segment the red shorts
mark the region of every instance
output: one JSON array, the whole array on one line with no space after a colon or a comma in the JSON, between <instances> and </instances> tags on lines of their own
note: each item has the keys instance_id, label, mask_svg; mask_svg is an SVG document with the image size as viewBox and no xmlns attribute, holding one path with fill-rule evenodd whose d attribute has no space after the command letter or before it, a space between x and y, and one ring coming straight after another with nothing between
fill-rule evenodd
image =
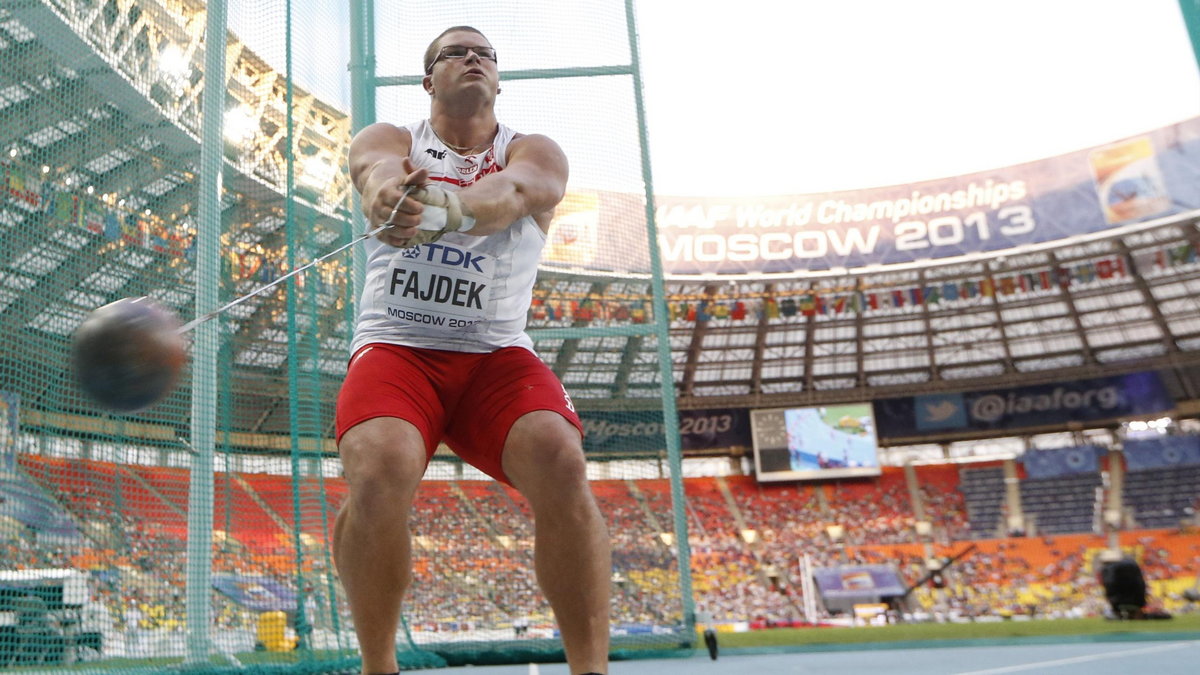
<instances>
[{"instance_id":1,"label":"red shorts","mask_svg":"<svg viewBox=\"0 0 1200 675\"><path fill-rule=\"evenodd\" d=\"M534 354L521 347L508 347L489 353L470 353L413 348L375 342L360 349L352 358L337 400L336 419L337 441L353 426L376 417L395 417L413 423L425 438L427 462L443 439L454 452L470 464L498 480L509 483L501 464L502 449L512 425L524 414L545 409L558 413L583 433L582 425L566 390L551 370Z\"/></svg>"}]
</instances>

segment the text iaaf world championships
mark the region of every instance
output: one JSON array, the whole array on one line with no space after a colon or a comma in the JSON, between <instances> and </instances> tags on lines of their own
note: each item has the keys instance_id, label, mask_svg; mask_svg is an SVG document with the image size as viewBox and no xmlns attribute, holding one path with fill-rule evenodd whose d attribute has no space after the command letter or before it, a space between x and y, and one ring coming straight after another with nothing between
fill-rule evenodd
<instances>
[{"instance_id":1,"label":"text iaaf world championships","mask_svg":"<svg viewBox=\"0 0 1200 675\"><path fill-rule=\"evenodd\" d=\"M1010 237L1029 233L1036 227L1029 206L1010 204L1028 196L1025 180L998 183L990 180L981 185L971 182L965 189L931 194L914 191L908 197L870 202L849 202L835 198L791 204L784 208L768 208L761 205L672 205L659 207L655 218L661 228L700 229L730 228L751 229L796 228L814 224L825 225L875 223L864 231L856 228L786 232L692 233L665 232L660 238L661 248L668 260L715 262L824 257L831 252L841 255L874 252L882 234L882 223L893 223L891 239L896 250L915 250L958 244L965 240L967 227L973 229L980 240L990 239L995 232ZM910 218L975 208L980 209L963 217L948 215L920 221ZM994 221L987 216L989 211L996 211Z\"/></svg>"}]
</instances>

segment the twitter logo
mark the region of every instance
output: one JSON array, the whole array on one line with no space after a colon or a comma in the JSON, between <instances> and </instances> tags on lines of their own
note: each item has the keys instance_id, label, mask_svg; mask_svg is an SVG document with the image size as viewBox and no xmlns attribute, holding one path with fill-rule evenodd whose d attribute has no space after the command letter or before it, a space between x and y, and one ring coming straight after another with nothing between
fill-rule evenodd
<instances>
[{"instance_id":1,"label":"twitter logo","mask_svg":"<svg viewBox=\"0 0 1200 675\"><path fill-rule=\"evenodd\" d=\"M915 403L916 425L919 430L931 430L961 428L966 426L967 420L962 394L937 394L915 397Z\"/></svg>"}]
</instances>

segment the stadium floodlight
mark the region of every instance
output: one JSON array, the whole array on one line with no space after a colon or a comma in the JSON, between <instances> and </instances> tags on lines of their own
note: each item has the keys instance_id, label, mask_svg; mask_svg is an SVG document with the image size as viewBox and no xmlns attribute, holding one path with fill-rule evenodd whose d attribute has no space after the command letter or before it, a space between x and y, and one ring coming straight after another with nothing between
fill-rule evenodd
<instances>
[{"instance_id":1,"label":"stadium floodlight","mask_svg":"<svg viewBox=\"0 0 1200 675\"><path fill-rule=\"evenodd\" d=\"M224 126L224 137L229 142L242 147L248 147L260 130L259 118L247 105L238 105L228 110L225 115Z\"/></svg>"},{"instance_id":2,"label":"stadium floodlight","mask_svg":"<svg viewBox=\"0 0 1200 675\"><path fill-rule=\"evenodd\" d=\"M190 63L182 50L176 44L168 43L160 51L157 63L159 73L163 81L171 86L176 94L182 93L184 84L190 79L191 71Z\"/></svg>"},{"instance_id":3,"label":"stadium floodlight","mask_svg":"<svg viewBox=\"0 0 1200 675\"><path fill-rule=\"evenodd\" d=\"M327 158L320 155L314 155L303 160L301 167L301 172L297 182L307 187L323 192L332 183L337 169L336 165Z\"/></svg>"}]
</instances>

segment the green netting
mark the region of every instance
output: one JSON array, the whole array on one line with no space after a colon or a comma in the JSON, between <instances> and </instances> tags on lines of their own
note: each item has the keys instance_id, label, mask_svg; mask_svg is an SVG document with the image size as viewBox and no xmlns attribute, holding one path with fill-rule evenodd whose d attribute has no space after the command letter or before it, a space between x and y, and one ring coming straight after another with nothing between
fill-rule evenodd
<instances>
[{"instance_id":1,"label":"green netting","mask_svg":"<svg viewBox=\"0 0 1200 675\"><path fill-rule=\"evenodd\" d=\"M642 227L621 228L600 218L605 200L635 200L649 193L631 6L625 2L561 3L545 0L531 3L379 3L367 18L361 63L375 63L375 79L364 77L365 93L356 110L356 126L378 120L402 124L428 116L428 97L420 86L421 56L428 43L446 27L465 24L480 29L498 50L502 89L496 105L500 121L522 132L547 134L562 146L572 165L568 194L556 212L530 314L530 331L540 355L561 377L578 406L588 432L584 447L592 461L593 490L608 520L614 548L612 619L614 658L663 655L688 647L693 640L691 599L683 512L671 494L680 495L678 443L671 449L675 414L664 319L660 324L654 298L662 298L661 273L651 255L653 234L640 203L624 211ZM533 578L531 516L520 495L495 485L462 480L448 489L473 491L463 502L490 526L474 536L472 522L445 522L465 514L443 513L426 520L419 508L413 525L417 538L417 579L405 610L413 642L455 664L553 660L562 657L551 613ZM483 567L461 562L482 554L495 559ZM449 476L472 473L451 462L441 469ZM638 232L637 237L615 236L613 231ZM451 539L438 535L447 531L465 534Z\"/></svg>"},{"instance_id":2,"label":"green netting","mask_svg":"<svg viewBox=\"0 0 1200 675\"><path fill-rule=\"evenodd\" d=\"M193 331L190 363L172 395L143 413L117 416L98 409L79 392L68 366L71 332L92 309L123 297L151 296L186 320L248 293L361 232L344 163L353 128L347 62L354 62L349 12L315 2L162 0L29 0L0 4L0 376L0 669L78 667L110 672L160 672L167 667L219 672L356 672L358 647L330 554L332 523L346 493L332 440L333 406L345 367L355 305L351 254L336 256L291 281L254 296ZM503 86L499 116L519 131L544 133L561 142L572 163L571 186L554 227L531 314L531 330L543 359L560 373L584 359L599 366L567 382L586 422L597 496L613 530L613 658L658 655L690 645L693 617L680 493L669 353L660 316L662 288L647 242L610 239L597 219L599 201L648 194L628 7L617 1L574 5L541 0L505 8L488 3L381 3L366 20L385 85L369 105L378 119L402 123L427 115L427 99L411 86L425 45L444 27L465 22L485 31L500 51ZM468 662L545 661L562 657L553 622L532 574L531 517L522 499L446 455L433 461L414 513L415 575L398 647L404 668ZM649 427L658 434L623 444L622 429ZM204 40L213 25L224 40Z\"/></svg>"}]
</instances>

